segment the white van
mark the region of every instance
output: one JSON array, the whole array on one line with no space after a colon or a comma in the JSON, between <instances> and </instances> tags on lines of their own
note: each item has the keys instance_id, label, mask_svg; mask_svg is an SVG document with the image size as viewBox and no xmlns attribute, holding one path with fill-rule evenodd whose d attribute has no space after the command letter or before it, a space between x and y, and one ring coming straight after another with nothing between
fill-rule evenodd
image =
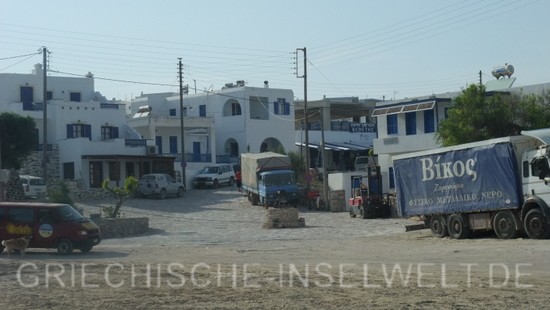
<instances>
[{"instance_id":1,"label":"white van","mask_svg":"<svg viewBox=\"0 0 550 310\"><path fill-rule=\"evenodd\" d=\"M46 184L43 178L27 175L20 175L20 177L24 192L26 198L36 198L39 196L46 195Z\"/></svg>"}]
</instances>

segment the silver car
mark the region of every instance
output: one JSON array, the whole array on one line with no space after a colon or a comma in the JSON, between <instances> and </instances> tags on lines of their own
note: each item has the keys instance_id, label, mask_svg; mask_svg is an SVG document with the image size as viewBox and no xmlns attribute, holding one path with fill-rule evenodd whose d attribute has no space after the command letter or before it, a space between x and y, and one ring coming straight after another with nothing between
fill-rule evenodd
<instances>
[{"instance_id":1,"label":"silver car","mask_svg":"<svg viewBox=\"0 0 550 310\"><path fill-rule=\"evenodd\" d=\"M157 196L161 199L165 199L169 195L180 197L182 196L186 189L184 184L178 181L171 176L167 174L162 174L149 174L143 175L139 182L139 192L142 197Z\"/></svg>"}]
</instances>

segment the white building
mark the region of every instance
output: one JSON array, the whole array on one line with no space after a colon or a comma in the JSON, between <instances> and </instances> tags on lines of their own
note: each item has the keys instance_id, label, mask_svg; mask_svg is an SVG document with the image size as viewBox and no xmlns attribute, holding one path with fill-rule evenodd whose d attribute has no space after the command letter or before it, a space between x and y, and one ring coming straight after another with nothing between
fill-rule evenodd
<instances>
[{"instance_id":1,"label":"white building","mask_svg":"<svg viewBox=\"0 0 550 310\"><path fill-rule=\"evenodd\" d=\"M440 122L447 118L447 112L454 104L454 99L462 92L454 92L418 98L378 102L372 114L377 120L377 126L378 138L374 140L374 151L378 156L379 164L381 168L384 192L390 192L394 191L393 166L392 156L407 153L433 149L441 147L436 138L436 132ZM512 88L508 88L513 84L513 78L499 81L488 81L486 90L495 91L502 91L529 94L542 95L550 89L550 83Z\"/></svg>"},{"instance_id":2,"label":"white building","mask_svg":"<svg viewBox=\"0 0 550 310\"><path fill-rule=\"evenodd\" d=\"M269 88L267 81L263 87L244 86L244 81L238 81L234 84L229 82L220 90L183 95L184 159L187 184L192 177L207 163L237 163L241 153L283 150L284 152L295 151L293 90ZM180 95L175 93L164 93L160 94L144 94L132 101L130 109L132 116L128 124L146 139L155 141L156 151L162 155L172 155L177 157L177 161L181 162L182 150L181 146Z\"/></svg>"},{"instance_id":3,"label":"white building","mask_svg":"<svg viewBox=\"0 0 550 310\"><path fill-rule=\"evenodd\" d=\"M60 178L68 180L81 180L87 188L100 188L103 180L108 178L116 185L122 185L124 179L131 175L139 178L142 174L150 172L173 172L174 157L147 156L147 145L153 145L154 141L146 141L131 128L126 125L125 104L108 102L100 93L95 91L93 75L89 73L84 77L47 77L47 144L48 178ZM44 103L42 66L37 64L32 74L0 74L0 112L11 112L24 116L29 116L36 121L36 142L41 149L44 144L43 137ZM42 171L33 171L33 174L42 175ZM41 161L36 167L43 169Z\"/></svg>"}]
</instances>

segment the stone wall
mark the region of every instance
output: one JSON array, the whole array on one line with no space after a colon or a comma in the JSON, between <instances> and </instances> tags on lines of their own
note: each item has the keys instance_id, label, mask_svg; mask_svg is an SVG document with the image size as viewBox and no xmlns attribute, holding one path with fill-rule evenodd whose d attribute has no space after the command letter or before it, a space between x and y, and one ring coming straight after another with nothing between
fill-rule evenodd
<instances>
[{"instance_id":1,"label":"stone wall","mask_svg":"<svg viewBox=\"0 0 550 310\"><path fill-rule=\"evenodd\" d=\"M298 209L290 207L288 208L276 208L270 207L267 209L265 222L263 223L262 228L266 229L283 228L292 228L305 227L305 222L304 218L300 218L298 213Z\"/></svg>"},{"instance_id":2,"label":"stone wall","mask_svg":"<svg viewBox=\"0 0 550 310\"><path fill-rule=\"evenodd\" d=\"M22 175L30 175L39 177L43 177L43 151L33 151L22 163L21 168L19 172ZM47 151L47 163L46 170L48 181L61 178L60 177L59 146L60 145L55 144L51 144L52 149Z\"/></svg>"},{"instance_id":3,"label":"stone wall","mask_svg":"<svg viewBox=\"0 0 550 310\"><path fill-rule=\"evenodd\" d=\"M124 237L138 235L146 233L149 231L149 218L95 218L91 220L100 227L102 238L111 238Z\"/></svg>"}]
</instances>

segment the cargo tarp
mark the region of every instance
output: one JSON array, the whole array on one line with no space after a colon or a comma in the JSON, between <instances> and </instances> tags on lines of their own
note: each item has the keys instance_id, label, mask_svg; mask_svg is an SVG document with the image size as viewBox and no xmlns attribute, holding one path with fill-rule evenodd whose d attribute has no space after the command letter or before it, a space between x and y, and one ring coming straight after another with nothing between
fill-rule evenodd
<instances>
[{"instance_id":1,"label":"cargo tarp","mask_svg":"<svg viewBox=\"0 0 550 310\"><path fill-rule=\"evenodd\" d=\"M521 197L519 179L517 175L517 166L512 147L509 143L499 143L491 145L408 158L399 159L394 161L394 166L398 205L398 209L403 216L460 213L515 208L519 205Z\"/></svg>"}]
</instances>

